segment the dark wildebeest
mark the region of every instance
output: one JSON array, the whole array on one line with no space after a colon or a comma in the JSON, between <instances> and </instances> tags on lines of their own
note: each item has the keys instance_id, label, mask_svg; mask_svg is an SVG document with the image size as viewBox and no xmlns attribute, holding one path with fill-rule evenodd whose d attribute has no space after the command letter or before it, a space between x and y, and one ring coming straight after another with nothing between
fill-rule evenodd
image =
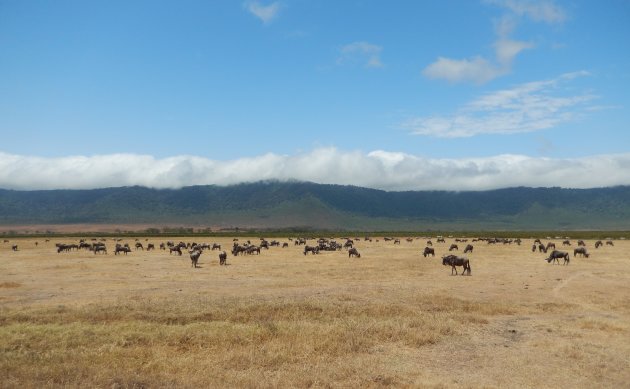
<instances>
[{"instance_id":1,"label":"dark wildebeest","mask_svg":"<svg viewBox=\"0 0 630 389\"><path fill-rule=\"evenodd\" d=\"M12 250L14 251L18 251L18 245L12 245Z\"/></svg>"},{"instance_id":2,"label":"dark wildebeest","mask_svg":"<svg viewBox=\"0 0 630 389\"><path fill-rule=\"evenodd\" d=\"M538 248L540 253L541 252L547 253L547 249L543 244L539 244Z\"/></svg>"},{"instance_id":3,"label":"dark wildebeest","mask_svg":"<svg viewBox=\"0 0 630 389\"><path fill-rule=\"evenodd\" d=\"M596 249L600 247L601 246L603 246L603 244L601 240L597 240L599 241L596 241L595 246Z\"/></svg>"},{"instance_id":4,"label":"dark wildebeest","mask_svg":"<svg viewBox=\"0 0 630 389\"><path fill-rule=\"evenodd\" d=\"M182 254L181 247L179 246L173 246L169 247L169 255L173 253L174 252L178 254L180 257Z\"/></svg>"},{"instance_id":5,"label":"dark wildebeest","mask_svg":"<svg viewBox=\"0 0 630 389\"><path fill-rule=\"evenodd\" d=\"M350 248L352 249L348 250L349 256L349 258L353 256L360 258L361 256L357 249L355 248Z\"/></svg>"},{"instance_id":6,"label":"dark wildebeest","mask_svg":"<svg viewBox=\"0 0 630 389\"><path fill-rule=\"evenodd\" d=\"M571 242L568 240L564 240L562 244L564 246L571 246Z\"/></svg>"},{"instance_id":7,"label":"dark wildebeest","mask_svg":"<svg viewBox=\"0 0 630 389\"><path fill-rule=\"evenodd\" d=\"M194 250L189 252L190 254L191 262L191 266L197 268L198 260L203 251L200 250Z\"/></svg>"},{"instance_id":8,"label":"dark wildebeest","mask_svg":"<svg viewBox=\"0 0 630 389\"><path fill-rule=\"evenodd\" d=\"M536 244L533 244L532 248L532 252L536 252L537 247Z\"/></svg>"},{"instance_id":9,"label":"dark wildebeest","mask_svg":"<svg viewBox=\"0 0 630 389\"><path fill-rule=\"evenodd\" d=\"M100 252L107 254L107 250L105 245L95 245L93 249L95 255L96 254Z\"/></svg>"},{"instance_id":10,"label":"dark wildebeest","mask_svg":"<svg viewBox=\"0 0 630 389\"><path fill-rule=\"evenodd\" d=\"M454 271L457 276L457 271L456 266L462 266L463 268L461 275L465 275L466 274L471 275L471 268L469 260L466 258L453 255L442 256L443 261L443 265L450 265L452 268L452 276Z\"/></svg>"},{"instance_id":11,"label":"dark wildebeest","mask_svg":"<svg viewBox=\"0 0 630 389\"><path fill-rule=\"evenodd\" d=\"M313 254L318 254L319 252L319 247L315 246L316 247L308 246L309 245L305 246L303 253L305 255L309 252L311 252Z\"/></svg>"},{"instance_id":12,"label":"dark wildebeest","mask_svg":"<svg viewBox=\"0 0 630 389\"><path fill-rule=\"evenodd\" d=\"M285 241L282 245L282 248L288 248L289 246L290 245L286 242Z\"/></svg>"},{"instance_id":13,"label":"dark wildebeest","mask_svg":"<svg viewBox=\"0 0 630 389\"><path fill-rule=\"evenodd\" d=\"M219 264L222 265L226 265L226 263L227 255L225 251L224 251L219 254Z\"/></svg>"},{"instance_id":14,"label":"dark wildebeest","mask_svg":"<svg viewBox=\"0 0 630 389\"><path fill-rule=\"evenodd\" d=\"M549 257L545 259L548 263L550 263L554 262L559 264L559 258L563 258L564 260L564 265L568 265L570 260L570 257L568 252L559 251L557 250L553 250Z\"/></svg>"},{"instance_id":15,"label":"dark wildebeest","mask_svg":"<svg viewBox=\"0 0 630 389\"><path fill-rule=\"evenodd\" d=\"M434 257L435 255L434 249L429 247L425 247L424 252L423 250L423 255L425 258L430 255Z\"/></svg>"},{"instance_id":16,"label":"dark wildebeest","mask_svg":"<svg viewBox=\"0 0 630 389\"><path fill-rule=\"evenodd\" d=\"M150 242L147 246L147 251L155 250L155 245L151 243Z\"/></svg>"},{"instance_id":17,"label":"dark wildebeest","mask_svg":"<svg viewBox=\"0 0 630 389\"><path fill-rule=\"evenodd\" d=\"M584 241L582 240L578 240L577 244L579 245L577 246L586 246Z\"/></svg>"},{"instance_id":18,"label":"dark wildebeest","mask_svg":"<svg viewBox=\"0 0 630 389\"><path fill-rule=\"evenodd\" d=\"M547 249L545 250L549 250L551 248L555 249L556 248L555 243L551 242L548 242L548 243L545 248Z\"/></svg>"},{"instance_id":19,"label":"dark wildebeest","mask_svg":"<svg viewBox=\"0 0 630 389\"><path fill-rule=\"evenodd\" d=\"M245 254L252 254L257 253L255 254L260 254L261 249L259 248L261 247L253 246L249 246L246 250Z\"/></svg>"},{"instance_id":20,"label":"dark wildebeest","mask_svg":"<svg viewBox=\"0 0 630 389\"><path fill-rule=\"evenodd\" d=\"M211 250L216 250L214 249L221 250L221 245L216 243L213 243L212 248L211 246Z\"/></svg>"},{"instance_id":21,"label":"dark wildebeest","mask_svg":"<svg viewBox=\"0 0 630 389\"><path fill-rule=\"evenodd\" d=\"M431 240L429 240L426 242L427 246L432 246L433 244Z\"/></svg>"},{"instance_id":22,"label":"dark wildebeest","mask_svg":"<svg viewBox=\"0 0 630 389\"><path fill-rule=\"evenodd\" d=\"M590 255L585 247L579 247L575 249L574 250L574 257L577 257L577 254L580 254L584 257L588 258Z\"/></svg>"},{"instance_id":23,"label":"dark wildebeest","mask_svg":"<svg viewBox=\"0 0 630 389\"><path fill-rule=\"evenodd\" d=\"M135 244L135 248L136 250L141 249L144 251L144 247L143 247L142 243L138 242L136 243Z\"/></svg>"},{"instance_id":24,"label":"dark wildebeest","mask_svg":"<svg viewBox=\"0 0 630 389\"><path fill-rule=\"evenodd\" d=\"M116 246L115 251L115 255L118 255L119 252L124 252L126 256L130 251L131 253L131 249L129 247L123 246Z\"/></svg>"},{"instance_id":25,"label":"dark wildebeest","mask_svg":"<svg viewBox=\"0 0 630 389\"><path fill-rule=\"evenodd\" d=\"M400 244L400 239L396 238L394 241L394 244Z\"/></svg>"},{"instance_id":26,"label":"dark wildebeest","mask_svg":"<svg viewBox=\"0 0 630 389\"><path fill-rule=\"evenodd\" d=\"M473 251L473 245L469 244L465 247L464 253L472 253Z\"/></svg>"},{"instance_id":27,"label":"dark wildebeest","mask_svg":"<svg viewBox=\"0 0 630 389\"><path fill-rule=\"evenodd\" d=\"M450 249L449 247L449 251L456 250L458 250L458 246L455 244L451 244Z\"/></svg>"},{"instance_id":28,"label":"dark wildebeest","mask_svg":"<svg viewBox=\"0 0 630 389\"><path fill-rule=\"evenodd\" d=\"M445 239L443 238L438 238L437 241L439 243L445 243Z\"/></svg>"},{"instance_id":29,"label":"dark wildebeest","mask_svg":"<svg viewBox=\"0 0 630 389\"><path fill-rule=\"evenodd\" d=\"M606 243L606 245L613 246L615 245L613 243L612 240L607 240Z\"/></svg>"}]
</instances>

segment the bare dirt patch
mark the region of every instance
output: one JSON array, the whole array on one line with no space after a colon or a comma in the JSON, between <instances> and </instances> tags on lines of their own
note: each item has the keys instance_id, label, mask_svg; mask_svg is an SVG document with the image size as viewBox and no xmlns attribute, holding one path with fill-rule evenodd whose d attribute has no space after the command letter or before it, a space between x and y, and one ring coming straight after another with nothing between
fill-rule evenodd
<instances>
[{"instance_id":1,"label":"bare dirt patch","mask_svg":"<svg viewBox=\"0 0 630 389\"><path fill-rule=\"evenodd\" d=\"M229 266L219 266L217 251L207 251L200 257L200 268L192 268L188 255L171 255L166 251L133 251L127 255L113 255L113 240L106 241L110 255L97 255L83 250L57 254L54 244L59 240L21 239L0 245L0 373L5 387L79 386L102 387L244 386L267 387L341 386L350 387L406 386L425 387L626 387L630 379L627 362L630 357L630 272L627 268L629 243L623 241L595 250L593 241L586 241L592 258L572 258L569 266L547 264L543 254L531 253L531 242L525 241L522 246L475 243L471 276L450 276L451 270L441 264L440 256L447 253L452 239L435 245L437 257L422 258L425 239L395 244L381 240L356 242L362 258L350 260L346 251L304 255L301 247L263 249L260 255L228 257ZM233 239L209 237L205 241L229 248ZM141 239L140 244L158 244L168 239ZM19 244L19 252L11 252L11 244ZM134 239L125 241L134 247Z\"/></svg>"}]
</instances>

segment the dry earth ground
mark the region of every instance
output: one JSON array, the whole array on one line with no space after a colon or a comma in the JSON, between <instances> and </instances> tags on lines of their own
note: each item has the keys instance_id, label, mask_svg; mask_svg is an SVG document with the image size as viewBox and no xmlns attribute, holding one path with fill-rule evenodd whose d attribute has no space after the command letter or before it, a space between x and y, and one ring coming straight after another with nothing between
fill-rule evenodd
<instances>
[{"instance_id":1,"label":"dry earth ground","mask_svg":"<svg viewBox=\"0 0 630 389\"><path fill-rule=\"evenodd\" d=\"M454 387L618 388L630 387L630 242L623 241L595 250L593 241L586 241L592 258L572 258L569 266L547 264L543 254L531 252L532 240L525 240L521 246L475 243L471 277L454 276L439 260L453 240L435 245L437 257L423 258L424 238L398 245L386 241L358 242L361 259L349 259L345 251L303 256L301 247L273 248L258 256L228 257L229 266L218 266L218 252L206 251L200 258L200 268L192 269L187 254L179 258L161 250L113 256L113 240L107 240L109 255L95 255L88 252L56 253L54 244L60 240L17 239L0 245L0 387L350 387L400 386L449 388ZM218 242L229 249L232 239L209 238L196 241ZM141 239L142 244L159 244L167 239ZM19 252L10 251L12 244L18 244Z\"/></svg>"}]
</instances>

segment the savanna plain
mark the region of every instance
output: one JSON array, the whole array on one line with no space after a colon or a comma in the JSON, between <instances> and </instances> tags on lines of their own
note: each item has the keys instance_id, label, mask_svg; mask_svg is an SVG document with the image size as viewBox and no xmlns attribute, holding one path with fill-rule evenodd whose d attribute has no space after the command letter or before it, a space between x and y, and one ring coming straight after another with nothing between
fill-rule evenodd
<instances>
[{"instance_id":1,"label":"savanna plain","mask_svg":"<svg viewBox=\"0 0 630 389\"><path fill-rule=\"evenodd\" d=\"M228 253L227 266L219 266L218 251L206 250L199 259L199 268L192 268L187 251L181 257L162 250L148 251L134 250L135 239L122 239L133 247L130 254L113 255L115 242L107 237L108 255L82 251L57 253L55 243L79 243L77 238L35 238L13 239L0 245L0 386L8 388L77 387L130 388L153 387L335 387L520 388L617 388L630 386L630 241L617 240L595 250L594 240L585 240L591 258L573 257L576 240L571 240L572 246L561 246L562 239L551 239L560 249L571 253L569 266L546 263L544 253L532 252L533 239L524 239L521 245L472 242L471 276L456 276L440 261L455 238L439 243L432 239L436 257L421 256L428 238L423 237L395 244L380 237L355 242L361 258L349 258L346 250L303 255L303 248L284 238L288 248L272 247L259 255L231 256L232 238L140 238L144 246L172 241L220 243ZM458 243L460 256L466 244Z\"/></svg>"}]
</instances>

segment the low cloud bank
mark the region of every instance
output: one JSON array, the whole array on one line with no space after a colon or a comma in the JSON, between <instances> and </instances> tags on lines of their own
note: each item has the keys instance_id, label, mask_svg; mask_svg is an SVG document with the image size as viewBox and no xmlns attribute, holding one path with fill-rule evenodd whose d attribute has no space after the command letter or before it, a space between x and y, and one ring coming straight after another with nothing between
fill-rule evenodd
<instances>
[{"instance_id":1,"label":"low cloud bank","mask_svg":"<svg viewBox=\"0 0 630 389\"><path fill-rule=\"evenodd\" d=\"M24 190L57 189L86 189L137 185L155 188L177 188L193 185L226 185L264 180L296 180L330 184L352 185L387 190L484 190L518 186L586 188L622 185L630 185L630 153L592 156L570 159L542 158L517 155L501 155L483 158L441 159L426 158L398 152L374 151L366 154L358 151L342 151L335 148L322 148L306 153L290 156L270 153L256 157L222 161L192 156L178 156L160 159L145 155L125 154L47 158L0 153L0 188Z\"/></svg>"}]
</instances>

